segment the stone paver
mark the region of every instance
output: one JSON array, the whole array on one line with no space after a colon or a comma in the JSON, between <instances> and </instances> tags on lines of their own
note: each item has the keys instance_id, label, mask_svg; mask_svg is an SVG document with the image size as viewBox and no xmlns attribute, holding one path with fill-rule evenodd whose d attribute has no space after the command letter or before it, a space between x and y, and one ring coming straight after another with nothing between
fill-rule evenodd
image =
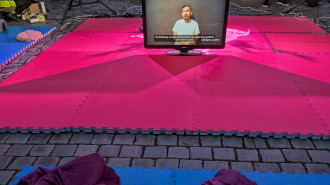
<instances>
[{"instance_id":1,"label":"stone paver","mask_svg":"<svg viewBox=\"0 0 330 185\"><path fill-rule=\"evenodd\" d=\"M209 146L220 147L222 146L221 141L221 137L209 136L201 136L200 138L201 142L201 146Z\"/></svg>"},{"instance_id":2,"label":"stone paver","mask_svg":"<svg viewBox=\"0 0 330 185\"><path fill-rule=\"evenodd\" d=\"M58 165L59 166L63 165L73 160L74 160L75 157L63 157L60 161Z\"/></svg>"},{"instance_id":3,"label":"stone paver","mask_svg":"<svg viewBox=\"0 0 330 185\"><path fill-rule=\"evenodd\" d=\"M240 161L259 161L258 153L257 150L252 150L240 149L236 149L237 154L239 162Z\"/></svg>"},{"instance_id":4,"label":"stone paver","mask_svg":"<svg viewBox=\"0 0 330 185\"><path fill-rule=\"evenodd\" d=\"M142 167L146 169L153 167L154 167L155 161L151 159L133 159L132 164L132 166L133 168Z\"/></svg>"},{"instance_id":5,"label":"stone paver","mask_svg":"<svg viewBox=\"0 0 330 185\"><path fill-rule=\"evenodd\" d=\"M248 148L256 148L254 142L253 143L253 138L245 137L243 139L245 147Z\"/></svg>"},{"instance_id":6,"label":"stone paver","mask_svg":"<svg viewBox=\"0 0 330 185\"><path fill-rule=\"evenodd\" d=\"M193 159L208 159L208 160L212 159L212 151L210 147L191 147L190 150L190 158Z\"/></svg>"},{"instance_id":7,"label":"stone paver","mask_svg":"<svg viewBox=\"0 0 330 185\"><path fill-rule=\"evenodd\" d=\"M141 157L142 153L142 148L143 150L142 146L123 146L120 153L119 157Z\"/></svg>"},{"instance_id":8,"label":"stone paver","mask_svg":"<svg viewBox=\"0 0 330 185\"><path fill-rule=\"evenodd\" d=\"M75 153L75 156L83 156L91 154L96 152L97 151L99 146L97 145L79 145Z\"/></svg>"},{"instance_id":9,"label":"stone paver","mask_svg":"<svg viewBox=\"0 0 330 185\"><path fill-rule=\"evenodd\" d=\"M242 137L233 137L223 136L222 138L223 146L226 147L233 147L242 148L243 146L243 144Z\"/></svg>"},{"instance_id":10,"label":"stone paver","mask_svg":"<svg viewBox=\"0 0 330 185\"><path fill-rule=\"evenodd\" d=\"M313 149L315 148L311 140L305 140L297 139L294 139L290 140L293 147L293 148L298 149Z\"/></svg>"},{"instance_id":11,"label":"stone paver","mask_svg":"<svg viewBox=\"0 0 330 185\"><path fill-rule=\"evenodd\" d=\"M326 164L305 164L306 168L307 168L308 172L312 172L316 174L319 174L326 173L330 174L330 169L328 165Z\"/></svg>"},{"instance_id":12,"label":"stone paver","mask_svg":"<svg viewBox=\"0 0 330 185\"><path fill-rule=\"evenodd\" d=\"M179 168L183 170L190 169L198 170L202 168L202 161L200 160L180 160Z\"/></svg>"},{"instance_id":13,"label":"stone paver","mask_svg":"<svg viewBox=\"0 0 330 185\"><path fill-rule=\"evenodd\" d=\"M31 150L29 155L32 156L49 156L53 150L55 146L56 145L34 145L32 149Z\"/></svg>"},{"instance_id":14,"label":"stone paver","mask_svg":"<svg viewBox=\"0 0 330 185\"><path fill-rule=\"evenodd\" d=\"M22 144L26 143L31 135L32 134L11 134L7 139L5 143L10 144Z\"/></svg>"},{"instance_id":15,"label":"stone paver","mask_svg":"<svg viewBox=\"0 0 330 185\"><path fill-rule=\"evenodd\" d=\"M49 143L54 144L67 144L72 135L71 133L63 133L59 134L54 134L49 141Z\"/></svg>"},{"instance_id":16,"label":"stone paver","mask_svg":"<svg viewBox=\"0 0 330 185\"><path fill-rule=\"evenodd\" d=\"M14 159L14 157L8 156L0 156L0 169L5 169Z\"/></svg>"},{"instance_id":17,"label":"stone paver","mask_svg":"<svg viewBox=\"0 0 330 185\"><path fill-rule=\"evenodd\" d=\"M221 169L227 169L229 168L228 163L227 161L204 161L204 165L203 168L208 170Z\"/></svg>"},{"instance_id":18,"label":"stone paver","mask_svg":"<svg viewBox=\"0 0 330 185\"><path fill-rule=\"evenodd\" d=\"M121 146L111 145L102 145L99 150L98 152L101 156L106 157L118 157L120 150Z\"/></svg>"},{"instance_id":19,"label":"stone paver","mask_svg":"<svg viewBox=\"0 0 330 185\"><path fill-rule=\"evenodd\" d=\"M0 143L5 143L6 139L10 136L10 134L6 134L0 133Z\"/></svg>"},{"instance_id":20,"label":"stone paver","mask_svg":"<svg viewBox=\"0 0 330 185\"><path fill-rule=\"evenodd\" d=\"M120 168L122 168L130 165L130 160L132 159L128 158L109 158L107 165L112 166L116 166Z\"/></svg>"},{"instance_id":21,"label":"stone paver","mask_svg":"<svg viewBox=\"0 0 330 185\"><path fill-rule=\"evenodd\" d=\"M280 165L283 171L291 174L297 172L304 174L306 173L306 171L303 165L304 164L298 163L281 163Z\"/></svg>"},{"instance_id":22,"label":"stone paver","mask_svg":"<svg viewBox=\"0 0 330 185\"><path fill-rule=\"evenodd\" d=\"M74 133L70 141L71 144L90 144L91 141L93 137L93 134L85 133Z\"/></svg>"},{"instance_id":23,"label":"stone paver","mask_svg":"<svg viewBox=\"0 0 330 185\"><path fill-rule=\"evenodd\" d=\"M271 150L263 149L259 151L260 154L263 162L285 162L285 159L281 151L282 150L273 149Z\"/></svg>"},{"instance_id":24,"label":"stone paver","mask_svg":"<svg viewBox=\"0 0 330 185\"><path fill-rule=\"evenodd\" d=\"M291 147L290 143L288 139L280 138L282 139L268 138L267 141L271 149L272 148L291 148Z\"/></svg>"},{"instance_id":25,"label":"stone paver","mask_svg":"<svg viewBox=\"0 0 330 185\"><path fill-rule=\"evenodd\" d=\"M44 144L48 143L49 140L52 135L50 134L32 134L27 143L30 144Z\"/></svg>"},{"instance_id":26,"label":"stone paver","mask_svg":"<svg viewBox=\"0 0 330 185\"><path fill-rule=\"evenodd\" d=\"M254 144L256 148L261 148L259 149L266 148L267 148L267 146L266 142L264 138L253 138Z\"/></svg>"},{"instance_id":27,"label":"stone paver","mask_svg":"<svg viewBox=\"0 0 330 185\"><path fill-rule=\"evenodd\" d=\"M12 170L16 170L21 169L22 166L27 165L32 165L36 159L36 157L18 157L9 165L10 166L6 168Z\"/></svg>"},{"instance_id":28,"label":"stone paver","mask_svg":"<svg viewBox=\"0 0 330 185\"><path fill-rule=\"evenodd\" d=\"M261 173L271 172L276 173L280 173L280 169L278 165L279 164L271 163L254 163L255 170L258 171L263 172Z\"/></svg>"},{"instance_id":29,"label":"stone paver","mask_svg":"<svg viewBox=\"0 0 330 185\"><path fill-rule=\"evenodd\" d=\"M14 177L15 171L0 171L0 183L1 185L5 185L9 183L11 178L12 178L13 175Z\"/></svg>"},{"instance_id":30,"label":"stone paver","mask_svg":"<svg viewBox=\"0 0 330 185\"><path fill-rule=\"evenodd\" d=\"M116 135L114 139L114 143L112 144L119 145L133 145L133 143L135 139L135 135L125 134L121 134L123 135Z\"/></svg>"},{"instance_id":31,"label":"stone paver","mask_svg":"<svg viewBox=\"0 0 330 185\"><path fill-rule=\"evenodd\" d=\"M165 168L174 169L178 168L179 164L179 159L158 159L157 158L155 167L159 169Z\"/></svg>"},{"instance_id":32,"label":"stone paver","mask_svg":"<svg viewBox=\"0 0 330 185\"><path fill-rule=\"evenodd\" d=\"M288 161L293 162L309 162L311 161L308 156L306 151L305 150L297 149L284 149L282 150L285 157Z\"/></svg>"},{"instance_id":33,"label":"stone paver","mask_svg":"<svg viewBox=\"0 0 330 185\"><path fill-rule=\"evenodd\" d=\"M136 142L135 140L134 145L142 145L146 146L155 145L156 136L152 135L137 135L136 138Z\"/></svg>"},{"instance_id":34,"label":"stone paver","mask_svg":"<svg viewBox=\"0 0 330 185\"><path fill-rule=\"evenodd\" d=\"M149 146L145 148L144 157L147 158L166 158L167 156L167 150L166 146Z\"/></svg>"},{"instance_id":35,"label":"stone paver","mask_svg":"<svg viewBox=\"0 0 330 185\"><path fill-rule=\"evenodd\" d=\"M110 145L112 142L114 135L112 134L94 134L94 136L91 142L91 144L106 144Z\"/></svg>"},{"instance_id":36,"label":"stone paver","mask_svg":"<svg viewBox=\"0 0 330 185\"><path fill-rule=\"evenodd\" d=\"M157 145L175 146L177 146L178 138L178 136L174 135L161 135L157 136Z\"/></svg>"},{"instance_id":37,"label":"stone paver","mask_svg":"<svg viewBox=\"0 0 330 185\"><path fill-rule=\"evenodd\" d=\"M231 162L231 169L233 169L237 171L245 171L250 172L254 171L254 169L252 163L246 162Z\"/></svg>"},{"instance_id":38,"label":"stone paver","mask_svg":"<svg viewBox=\"0 0 330 185\"><path fill-rule=\"evenodd\" d=\"M0 144L0 155L2 155L9 149L11 145L5 144Z\"/></svg>"},{"instance_id":39,"label":"stone paver","mask_svg":"<svg viewBox=\"0 0 330 185\"><path fill-rule=\"evenodd\" d=\"M74 153L77 147L77 145L57 145L53 151L51 156L61 156L59 157L73 156Z\"/></svg>"},{"instance_id":40,"label":"stone paver","mask_svg":"<svg viewBox=\"0 0 330 185\"><path fill-rule=\"evenodd\" d=\"M310 156L311 157L313 162L322 163L330 163L330 152L328 151L312 150L308 150L308 152Z\"/></svg>"},{"instance_id":41,"label":"stone paver","mask_svg":"<svg viewBox=\"0 0 330 185\"><path fill-rule=\"evenodd\" d=\"M315 145L317 149L325 149L330 150L330 140L313 140L313 142Z\"/></svg>"},{"instance_id":42,"label":"stone paver","mask_svg":"<svg viewBox=\"0 0 330 185\"><path fill-rule=\"evenodd\" d=\"M168 152L168 157L171 158L175 158L188 159L189 157L189 149L188 149L185 147L169 147Z\"/></svg>"},{"instance_id":43,"label":"stone paver","mask_svg":"<svg viewBox=\"0 0 330 185\"><path fill-rule=\"evenodd\" d=\"M33 145L24 145L21 144L17 145L13 145L7 150L6 155L11 156L26 156L28 154L31 149Z\"/></svg>"},{"instance_id":44,"label":"stone paver","mask_svg":"<svg viewBox=\"0 0 330 185\"><path fill-rule=\"evenodd\" d=\"M33 165L35 166L38 165L48 166L49 165L57 165L59 161L59 158L57 157L38 157L36 161L35 161Z\"/></svg>"},{"instance_id":45,"label":"stone paver","mask_svg":"<svg viewBox=\"0 0 330 185\"><path fill-rule=\"evenodd\" d=\"M179 136L179 146L199 146L199 137L197 136Z\"/></svg>"},{"instance_id":46,"label":"stone paver","mask_svg":"<svg viewBox=\"0 0 330 185\"><path fill-rule=\"evenodd\" d=\"M213 148L214 155L214 159L221 160L235 160L235 154L234 149L230 148Z\"/></svg>"}]
</instances>

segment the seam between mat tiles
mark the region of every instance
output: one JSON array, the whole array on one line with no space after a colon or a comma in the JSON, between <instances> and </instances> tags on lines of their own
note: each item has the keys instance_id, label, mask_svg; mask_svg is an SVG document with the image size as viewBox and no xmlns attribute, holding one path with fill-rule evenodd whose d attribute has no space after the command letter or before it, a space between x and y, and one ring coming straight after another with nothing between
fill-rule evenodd
<instances>
[{"instance_id":1,"label":"seam between mat tiles","mask_svg":"<svg viewBox=\"0 0 330 185\"><path fill-rule=\"evenodd\" d=\"M290 77L294 85L295 86L299 89L298 90L302 96L303 96L307 103L310 109L312 109L312 110L316 117L321 123L323 127L328 133L329 135L330 131L328 130L328 126L327 124L321 116L317 109L314 105L310 99L307 94L295 79L294 77L290 75ZM279 55L276 55L277 59L279 60L281 65L287 70L288 70L287 66L284 63Z\"/></svg>"},{"instance_id":2,"label":"seam between mat tiles","mask_svg":"<svg viewBox=\"0 0 330 185\"><path fill-rule=\"evenodd\" d=\"M106 69L99 77L99 78L96 79L94 83L90 89L87 93L85 97L82 99L81 103L80 103L71 117L68 122L67 125L71 125L72 122L78 113L81 109L83 105L87 102L90 95L94 90L99 83L101 79L103 79L104 76L107 71ZM109 65L111 65L110 63Z\"/></svg>"},{"instance_id":3,"label":"seam between mat tiles","mask_svg":"<svg viewBox=\"0 0 330 185\"><path fill-rule=\"evenodd\" d=\"M277 49L276 49L265 33L266 32L260 32L266 40L269 45L273 51L274 53L278 53Z\"/></svg>"}]
</instances>

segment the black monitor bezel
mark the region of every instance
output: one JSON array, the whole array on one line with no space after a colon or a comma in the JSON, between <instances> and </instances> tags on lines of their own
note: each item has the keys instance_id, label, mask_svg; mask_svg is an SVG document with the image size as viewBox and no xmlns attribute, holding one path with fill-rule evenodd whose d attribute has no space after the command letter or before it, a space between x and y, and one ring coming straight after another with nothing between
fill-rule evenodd
<instances>
[{"instance_id":1,"label":"black monitor bezel","mask_svg":"<svg viewBox=\"0 0 330 185\"><path fill-rule=\"evenodd\" d=\"M147 35L146 17L145 0L142 0L142 7L143 19L143 23L144 43L144 47L148 49L158 48L170 48L180 50L184 50L199 49L197 48L204 49L223 49L225 46L226 31L227 27L228 14L229 4L229 0L224 0L226 1L225 6L225 11L224 22L222 40L222 44L220 45L148 45L147 43L147 39L148 33Z\"/></svg>"}]
</instances>

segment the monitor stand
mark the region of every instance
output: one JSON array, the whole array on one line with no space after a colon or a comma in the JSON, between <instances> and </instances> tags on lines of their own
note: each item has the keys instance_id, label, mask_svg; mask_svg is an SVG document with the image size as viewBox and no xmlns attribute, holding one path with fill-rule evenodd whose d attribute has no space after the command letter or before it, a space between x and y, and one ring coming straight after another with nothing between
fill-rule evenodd
<instances>
[{"instance_id":1,"label":"monitor stand","mask_svg":"<svg viewBox=\"0 0 330 185\"><path fill-rule=\"evenodd\" d=\"M188 50L182 49L184 50L170 50L166 52L167 55L176 56L197 56L202 55L202 51L198 50Z\"/></svg>"}]
</instances>

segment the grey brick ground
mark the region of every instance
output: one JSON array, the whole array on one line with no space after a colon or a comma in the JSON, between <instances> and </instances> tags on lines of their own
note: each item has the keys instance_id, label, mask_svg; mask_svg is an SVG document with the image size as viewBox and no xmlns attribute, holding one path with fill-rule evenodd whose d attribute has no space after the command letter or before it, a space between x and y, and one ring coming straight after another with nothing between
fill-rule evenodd
<instances>
[{"instance_id":1,"label":"grey brick ground","mask_svg":"<svg viewBox=\"0 0 330 185\"><path fill-rule=\"evenodd\" d=\"M130 160L132 159L128 158L109 158L107 165L112 166L116 166L120 168L122 168L130 165Z\"/></svg>"},{"instance_id":2,"label":"grey brick ground","mask_svg":"<svg viewBox=\"0 0 330 185\"><path fill-rule=\"evenodd\" d=\"M200 160L180 160L179 168L184 170L189 169L191 169L198 170L202 168L202 161Z\"/></svg>"},{"instance_id":3,"label":"grey brick ground","mask_svg":"<svg viewBox=\"0 0 330 185\"><path fill-rule=\"evenodd\" d=\"M211 147L191 147L190 150L190 158L193 159L210 159L208 160L212 159L212 151Z\"/></svg>"},{"instance_id":4,"label":"grey brick ground","mask_svg":"<svg viewBox=\"0 0 330 185\"><path fill-rule=\"evenodd\" d=\"M330 152L328 151L313 150L309 150L308 152L310 156L311 157L313 162L322 163L330 163Z\"/></svg>"},{"instance_id":5,"label":"grey brick ground","mask_svg":"<svg viewBox=\"0 0 330 185\"><path fill-rule=\"evenodd\" d=\"M38 165L48 166L51 165L57 165L59 161L59 158L57 157L38 157L36 161L35 161L33 165L35 166Z\"/></svg>"},{"instance_id":6,"label":"grey brick ground","mask_svg":"<svg viewBox=\"0 0 330 185\"><path fill-rule=\"evenodd\" d=\"M270 172L276 173L280 173L280 169L278 165L279 164L273 163L254 163L255 170L258 171L259 171L263 173Z\"/></svg>"},{"instance_id":7,"label":"grey brick ground","mask_svg":"<svg viewBox=\"0 0 330 185\"><path fill-rule=\"evenodd\" d=\"M306 151L305 150L297 149L284 149L282 150L285 157L288 161L293 162L310 162L310 160L308 156Z\"/></svg>"},{"instance_id":8,"label":"grey brick ground","mask_svg":"<svg viewBox=\"0 0 330 185\"><path fill-rule=\"evenodd\" d=\"M11 145L4 144L0 144L0 155L2 155L9 149Z\"/></svg>"},{"instance_id":9,"label":"grey brick ground","mask_svg":"<svg viewBox=\"0 0 330 185\"><path fill-rule=\"evenodd\" d=\"M0 133L0 143L5 143L6 139L8 138L10 134L4 134Z\"/></svg>"},{"instance_id":10,"label":"grey brick ground","mask_svg":"<svg viewBox=\"0 0 330 185\"><path fill-rule=\"evenodd\" d=\"M213 148L214 155L214 159L221 160L235 160L235 154L234 149L230 148Z\"/></svg>"},{"instance_id":11,"label":"grey brick ground","mask_svg":"<svg viewBox=\"0 0 330 185\"><path fill-rule=\"evenodd\" d=\"M179 146L199 146L199 137L197 136L179 136Z\"/></svg>"},{"instance_id":12,"label":"grey brick ground","mask_svg":"<svg viewBox=\"0 0 330 185\"><path fill-rule=\"evenodd\" d=\"M60 161L58 165L58 166L63 165L73 160L74 160L75 157L63 157Z\"/></svg>"},{"instance_id":13,"label":"grey brick ground","mask_svg":"<svg viewBox=\"0 0 330 185\"><path fill-rule=\"evenodd\" d=\"M55 146L56 145L34 145L32 149L31 150L29 155L32 156L49 156L53 150Z\"/></svg>"},{"instance_id":14,"label":"grey brick ground","mask_svg":"<svg viewBox=\"0 0 330 185\"><path fill-rule=\"evenodd\" d=\"M220 147L222 146L221 141L221 137L217 136L200 136L201 144L201 146L209 146Z\"/></svg>"},{"instance_id":15,"label":"grey brick ground","mask_svg":"<svg viewBox=\"0 0 330 185\"><path fill-rule=\"evenodd\" d=\"M178 141L178 136L174 135L160 135L158 136L157 137L157 145L163 145L172 146L176 146Z\"/></svg>"},{"instance_id":16,"label":"grey brick ground","mask_svg":"<svg viewBox=\"0 0 330 185\"><path fill-rule=\"evenodd\" d=\"M288 139L280 138L282 139L268 138L267 141L271 149L272 148L291 148L291 147L290 143Z\"/></svg>"},{"instance_id":17,"label":"grey brick ground","mask_svg":"<svg viewBox=\"0 0 330 185\"><path fill-rule=\"evenodd\" d=\"M155 161L151 159L133 159L132 163L132 167L134 168L141 167L148 169L149 168L154 167L155 163Z\"/></svg>"},{"instance_id":18,"label":"grey brick ground","mask_svg":"<svg viewBox=\"0 0 330 185\"><path fill-rule=\"evenodd\" d=\"M265 139L261 138L253 138L254 143L256 148L267 148L267 145Z\"/></svg>"},{"instance_id":19,"label":"grey brick ground","mask_svg":"<svg viewBox=\"0 0 330 185\"><path fill-rule=\"evenodd\" d=\"M245 137L243 139L245 147L248 148L256 148L254 142L253 143L253 138Z\"/></svg>"},{"instance_id":20,"label":"grey brick ground","mask_svg":"<svg viewBox=\"0 0 330 185\"><path fill-rule=\"evenodd\" d=\"M121 146L111 145L102 145L99 150L98 152L101 156L108 157L118 157Z\"/></svg>"},{"instance_id":21,"label":"grey brick ground","mask_svg":"<svg viewBox=\"0 0 330 185\"><path fill-rule=\"evenodd\" d=\"M116 135L114 141L113 145L114 144L119 145L133 145L133 143L135 139L135 135L125 134L121 134L123 135Z\"/></svg>"},{"instance_id":22,"label":"grey brick ground","mask_svg":"<svg viewBox=\"0 0 330 185\"><path fill-rule=\"evenodd\" d=\"M254 171L254 169L252 163L246 162L232 162L230 163L231 165L231 169L233 169L237 171L245 171L250 172Z\"/></svg>"},{"instance_id":23,"label":"grey brick ground","mask_svg":"<svg viewBox=\"0 0 330 185\"><path fill-rule=\"evenodd\" d=\"M27 143L30 144L46 144L49 140L52 135L50 134L32 134Z\"/></svg>"},{"instance_id":24,"label":"grey brick ground","mask_svg":"<svg viewBox=\"0 0 330 185\"><path fill-rule=\"evenodd\" d=\"M285 162L284 156L283 155L281 151L276 149L269 150L265 149L263 149L259 151L260 154L263 162Z\"/></svg>"},{"instance_id":25,"label":"grey brick ground","mask_svg":"<svg viewBox=\"0 0 330 185\"><path fill-rule=\"evenodd\" d=\"M26 143L31 135L32 134L12 134L7 138L6 143L9 144L22 144Z\"/></svg>"},{"instance_id":26,"label":"grey brick ground","mask_svg":"<svg viewBox=\"0 0 330 185\"><path fill-rule=\"evenodd\" d=\"M155 167L159 169L165 168L174 169L178 168L179 164L179 160L177 159L158 159L157 158Z\"/></svg>"},{"instance_id":27,"label":"grey brick ground","mask_svg":"<svg viewBox=\"0 0 330 185\"><path fill-rule=\"evenodd\" d=\"M221 169L227 169L229 168L228 163L227 161L204 161L204 165L203 168L208 170Z\"/></svg>"},{"instance_id":28,"label":"grey brick ground","mask_svg":"<svg viewBox=\"0 0 330 185\"><path fill-rule=\"evenodd\" d=\"M1 185L5 185L10 182L10 180L15 173L15 171L0 171L0 183Z\"/></svg>"},{"instance_id":29,"label":"grey brick ground","mask_svg":"<svg viewBox=\"0 0 330 185\"><path fill-rule=\"evenodd\" d=\"M134 145L141 145L148 146L148 145L150 146L155 145L156 136L152 135L137 135L136 138L136 142L135 140Z\"/></svg>"},{"instance_id":30,"label":"grey brick ground","mask_svg":"<svg viewBox=\"0 0 330 185\"><path fill-rule=\"evenodd\" d=\"M26 156L29 152L33 145L24 145L18 144L20 145L12 145L8 150L6 153L6 155L11 156Z\"/></svg>"},{"instance_id":31,"label":"grey brick ground","mask_svg":"<svg viewBox=\"0 0 330 185\"><path fill-rule=\"evenodd\" d=\"M93 134L85 133L74 133L70 141L71 144L90 144L93 137Z\"/></svg>"},{"instance_id":32,"label":"grey brick ground","mask_svg":"<svg viewBox=\"0 0 330 185\"><path fill-rule=\"evenodd\" d=\"M294 139L290 140L293 147L293 148L300 149L313 149L315 148L311 140L303 140L297 139Z\"/></svg>"},{"instance_id":33,"label":"grey brick ground","mask_svg":"<svg viewBox=\"0 0 330 185\"><path fill-rule=\"evenodd\" d=\"M239 161L259 161L258 152L257 150L252 150L240 149L236 149L236 151L238 158Z\"/></svg>"},{"instance_id":34,"label":"grey brick ground","mask_svg":"<svg viewBox=\"0 0 330 185\"><path fill-rule=\"evenodd\" d=\"M229 137L223 136L222 138L223 146L226 147L233 147L242 148L243 146L243 144L242 137Z\"/></svg>"},{"instance_id":35,"label":"grey brick ground","mask_svg":"<svg viewBox=\"0 0 330 185\"><path fill-rule=\"evenodd\" d=\"M281 163L280 165L283 171L291 174L292 173L298 172L304 174L306 173L306 171L303 165L304 164L298 163Z\"/></svg>"},{"instance_id":36,"label":"grey brick ground","mask_svg":"<svg viewBox=\"0 0 330 185\"><path fill-rule=\"evenodd\" d=\"M313 140L313 142L315 145L317 149L325 149L330 150L330 140Z\"/></svg>"},{"instance_id":37,"label":"grey brick ground","mask_svg":"<svg viewBox=\"0 0 330 185\"><path fill-rule=\"evenodd\" d=\"M77 147L77 145L57 145L52 153L52 156L58 156L63 157L67 156L68 157L73 156L74 153Z\"/></svg>"},{"instance_id":38,"label":"grey brick ground","mask_svg":"<svg viewBox=\"0 0 330 185\"><path fill-rule=\"evenodd\" d=\"M149 146L145 148L144 157L147 158L166 158L167 156L167 150L166 146Z\"/></svg>"},{"instance_id":39,"label":"grey brick ground","mask_svg":"<svg viewBox=\"0 0 330 185\"><path fill-rule=\"evenodd\" d=\"M316 174L319 174L326 173L330 174L330 169L328 165L326 164L305 164L306 168L307 168L308 172L312 172Z\"/></svg>"},{"instance_id":40,"label":"grey brick ground","mask_svg":"<svg viewBox=\"0 0 330 185\"><path fill-rule=\"evenodd\" d=\"M4 169L15 159L13 157L7 156L0 156L0 169Z\"/></svg>"},{"instance_id":41,"label":"grey brick ground","mask_svg":"<svg viewBox=\"0 0 330 185\"><path fill-rule=\"evenodd\" d=\"M120 153L120 157L141 157L142 153L142 146L123 146Z\"/></svg>"},{"instance_id":42,"label":"grey brick ground","mask_svg":"<svg viewBox=\"0 0 330 185\"><path fill-rule=\"evenodd\" d=\"M63 133L61 134L57 134L53 135L49 141L49 143L54 144L67 144L72 135L71 133Z\"/></svg>"},{"instance_id":43,"label":"grey brick ground","mask_svg":"<svg viewBox=\"0 0 330 185\"><path fill-rule=\"evenodd\" d=\"M9 165L10 166L6 168L12 170L16 170L21 169L22 166L27 165L32 165L36 159L36 157L18 157Z\"/></svg>"},{"instance_id":44,"label":"grey brick ground","mask_svg":"<svg viewBox=\"0 0 330 185\"><path fill-rule=\"evenodd\" d=\"M110 145L112 142L114 135L112 134L94 134L94 136L91 142L91 144L106 144Z\"/></svg>"},{"instance_id":45,"label":"grey brick ground","mask_svg":"<svg viewBox=\"0 0 330 185\"><path fill-rule=\"evenodd\" d=\"M91 154L96 152L97 151L99 146L97 145L79 145L75 153L75 156L83 156Z\"/></svg>"},{"instance_id":46,"label":"grey brick ground","mask_svg":"<svg viewBox=\"0 0 330 185\"><path fill-rule=\"evenodd\" d=\"M189 157L189 149L188 149L185 147L169 147L168 156L170 158L177 158L188 159Z\"/></svg>"}]
</instances>

